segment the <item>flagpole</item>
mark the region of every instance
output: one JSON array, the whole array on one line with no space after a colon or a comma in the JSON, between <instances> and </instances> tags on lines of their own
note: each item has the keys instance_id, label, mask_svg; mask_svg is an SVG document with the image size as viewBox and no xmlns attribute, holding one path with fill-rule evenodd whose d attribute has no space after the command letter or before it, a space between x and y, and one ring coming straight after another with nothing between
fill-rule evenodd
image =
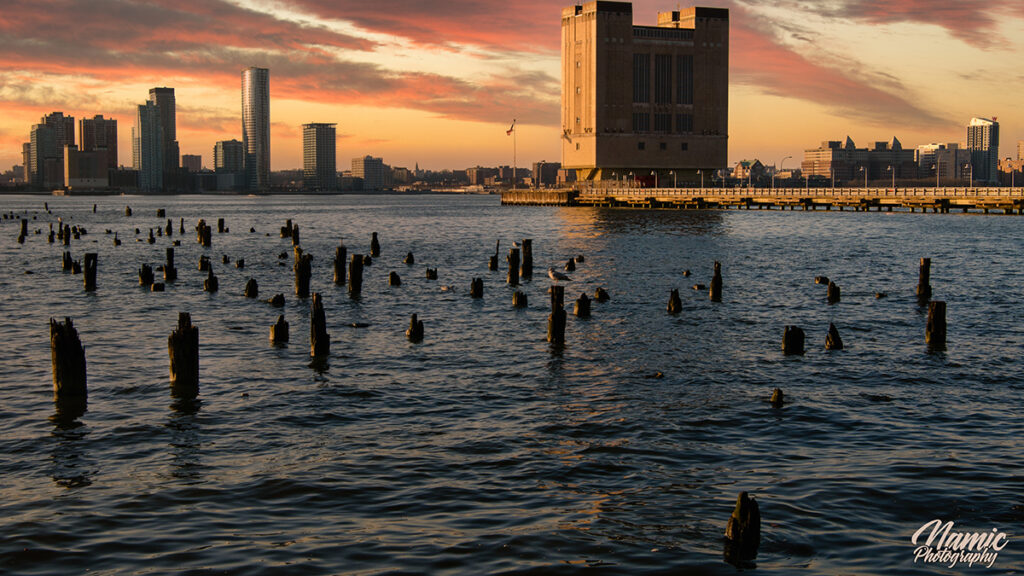
<instances>
[{"instance_id":1,"label":"flagpole","mask_svg":"<svg viewBox=\"0 0 1024 576\"><path fill-rule=\"evenodd\" d=\"M515 128L515 119L513 122L513 171L512 175L513 185L513 190L517 189L516 188L517 165L517 133L514 128Z\"/></svg>"}]
</instances>

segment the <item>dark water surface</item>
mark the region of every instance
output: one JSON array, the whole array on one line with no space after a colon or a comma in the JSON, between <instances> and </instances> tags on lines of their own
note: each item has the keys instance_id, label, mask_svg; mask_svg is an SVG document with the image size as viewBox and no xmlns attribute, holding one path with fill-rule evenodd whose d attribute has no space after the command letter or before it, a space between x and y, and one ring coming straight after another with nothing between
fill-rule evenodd
<instances>
[{"instance_id":1,"label":"dark water surface","mask_svg":"<svg viewBox=\"0 0 1024 576\"><path fill-rule=\"evenodd\" d=\"M739 491L750 491L760 503L764 526L755 572L770 574L1011 574L1024 567L1024 457L1021 450L1024 328L1024 219L1006 216L854 213L629 211L500 207L497 197L67 197L0 197L0 211L37 216L25 245L17 245L18 222L0 222L0 329L4 347L0 375L0 574L230 574L737 573L723 558L723 531ZM90 392L88 411L74 424L55 422L47 320L72 316L86 348ZM954 521L958 530L1008 532L1009 543L991 568L914 563L913 532L932 519ZM286 217L300 226L303 249L314 255L313 290L322 292L333 346L326 371L310 368L308 302L293 297L290 241L278 237ZM566 298L604 286L612 301L594 304L591 320L569 318L565 351L554 353L546 342L548 268L584 254ZM179 311L189 311L200 332L201 393L196 403L175 401L169 394L167 340ZM913 297L920 256L931 256L934 296L949 303L949 350L930 354L923 341L926 312ZM47 223L59 216L89 232L70 246L76 260L89 250L99 252L98 291L84 293L81 276L61 273L62 246L46 244ZM378 231L384 252L365 272L363 297L355 301L331 282L331 257L340 238L354 254L367 252L372 231ZM537 275L523 286L531 307L515 311L504 275L506 248L521 238L533 238ZM293 341L280 349L269 345L268 330L281 310L241 297L247 278L258 278L262 299L284 292ZM175 238L179 279L160 294L138 288L137 269L143 261L157 266ZM809 339L805 357L783 357L779 346L785 324L802 325ZM709 282L714 260L723 263L724 300L715 304L689 286ZM216 294L203 293L198 256L209 253L222 288ZM828 275L842 287L842 302L829 307L815 275ZM175 221L174 237L136 243L162 223L157 207ZM411 345L403 335L412 312L425 321L425 342ZM839 327L847 350L827 353L822 347L830 320ZM212 250L196 244L194 226L201 216L215 227ZM684 313L669 317L664 307L672 288L681 288ZM486 261L500 238L502 273L487 272ZM775 410L766 402L774 387L784 388L789 403ZM485 279L484 300L467 297L473 276ZM246 260L244 271L221 263L222 254ZM402 275L402 287L387 286L388 271ZM216 234L216 218L225 217L231 233ZM427 266L440 269L438 282L423 278ZM105 229L117 231L124 244L115 248ZM416 265L401 263L412 250Z\"/></svg>"}]
</instances>

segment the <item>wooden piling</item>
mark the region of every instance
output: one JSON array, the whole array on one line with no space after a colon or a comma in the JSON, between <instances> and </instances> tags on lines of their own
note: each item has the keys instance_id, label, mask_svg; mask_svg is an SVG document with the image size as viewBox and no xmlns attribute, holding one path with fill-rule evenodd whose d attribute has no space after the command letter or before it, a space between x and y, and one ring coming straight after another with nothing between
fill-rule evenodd
<instances>
[{"instance_id":1,"label":"wooden piling","mask_svg":"<svg viewBox=\"0 0 1024 576\"><path fill-rule=\"evenodd\" d=\"M404 259L403 258L403 263L407 265L414 265L415 261L414 256L412 252L408 252Z\"/></svg>"},{"instance_id":2,"label":"wooden piling","mask_svg":"<svg viewBox=\"0 0 1024 576\"><path fill-rule=\"evenodd\" d=\"M167 222L165 228L165 234L168 238L173 236L173 227L171 219L167 219Z\"/></svg>"},{"instance_id":3,"label":"wooden piling","mask_svg":"<svg viewBox=\"0 0 1024 576\"><path fill-rule=\"evenodd\" d=\"M249 298L258 298L259 292L258 284L255 278L249 278L245 286L244 291L244 297Z\"/></svg>"},{"instance_id":4,"label":"wooden piling","mask_svg":"<svg viewBox=\"0 0 1024 576\"><path fill-rule=\"evenodd\" d=\"M67 272L71 272L73 267L73 262L70 251L64 251L62 257L62 271Z\"/></svg>"},{"instance_id":5,"label":"wooden piling","mask_svg":"<svg viewBox=\"0 0 1024 576\"><path fill-rule=\"evenodd\" d=\"M28 236L28 219L21 219L20 226L21 226L19 236L23 238Z\"/></svg>"},{"instance_id":6,"label":"wooden piling","mask_svg":"<svg viewBox=\"0 0 1024 576\"><path fill-rule=\"evenodd\" d=\"M528 301L527 294L521 291L517 290L513 294L513 304L512 304L514 308L526 308L528 305Z\"/></svg>"},{"instance_id":7,"label":"wooden piling","mask_svg":"<svg viewBox=\"0 0 1024 576\"><path fill-rule=\"evenodd\" d=\"M125 216L127 217L131 217L132 215L132 209L129 207L131 206L126 206L125 209Z\"/></svg>"},{"instance_id":8,"label":"wooden piling","mask_svg":"<svg viewBox=\"0 0 1024 576\"><path fill-rule=\"evenodd\" d=\"M291 235L292 245L295 246L300 246L300 231L298 225L294 225L292 231Z\"/></svg>"},{"instance_id":9,"label":"wooden piling","mask_svg":"<svg viewBox=\"0 0 1024 576\"><path fill-rule=\"evenodd\" d=\"M347 247L343 245L336 246L335 256L333 261L334 273L333 280L336 285L345 285L347 281L346 267L347 253Z\"/></svg>"},{"instance_id":10,"label":"wooden piling","mask_svg":"<svg viewBox=\"0 0 1024 576\"><path fill-rule=\"evenodd\" d=\"M297 251L293 267L295 279L295 292L297 297L301 298L305 298L309 297L311 270L313 256L309 254L300 254Z\"/></svg>"},{"instance_id":11,"label":"wooden piling","mask_svg":"<svg viewBox=\"0 0 1024 576\"><path fill-rule=\"evenodd\" d=\"M605 302L611 299L607 291L602 287L598 287L595 291L594 300L598 302Z\"/></svg>"},{"instance_id":12,"label":"wooden piling","mask_svg":"<svg viewBox=\"0 0 1024 576\"><path fill-rule=\"evenodd\" d=\"M782 342L782 350L785 355L800 355L804 354L805 333L802 329L796 326L787 325L784 330L784 334Z\"/></svg>"},{"instance_id":13,"label":"wooden piling","mask_svg":"<svg viewBox=\"0 0 1024 576\"><path fill-rule=\"evenodd\" d=\"M482 278L473 278L471 281L470 294L471 298L478 299L483 297L483 283Z\"/></svg>"},{"instance_id":14,"label":"wooden piling","mask_svg":"<svg viewBox=\"0 0 1024 576\"><path fill-rule=\"evenodd\" d=\"M431 280L437 280L438 278L437 268L432 269L427 267L426 272L426 279Z\"/></svg>"},{"instance_id":15,"label":"wooden piling","mask_svg":"<svg viewBox=\"0 0 1024 576\"><path fill-rule=\"evenodd\" d=\"M48 242L49 244L53 244L55 240L55 234L52 223L50 223L49 227L48 238ZM117 245L116 239L116 235L115 238L115 245Z\"/></svg>"},{"instance_id":16,"label":"wooden piling","mask_svg":"<svg viewBox=\"0 0 1024 576\"><path fill-rule=\"evenodd\" d=\"M184 222L184 218L180 218L179 221L179 234L184 235L185 233Z\"/></svg>"},{"instance_id":17,"label":"wooden piling","mask_svg":"<svg viewBox=\"0 0 1024 576\"><path fill-rule=\"evenodd\" d=\"M576 266L575 259L571 258L565 263L564 270L568 272L572 272L576 270Z\"/></svg>"},{"instance_id":18,"label":"wooden piling","mask_svg":"<svg viewBox=\"0 0 1024 576\"><path fill-rule=\"evenodd\" d=\"M164 292L165 290L165 284L163 283L159 283L155 282L150 286L151 292Z\"/></svg>"},{"instance_id":19,"label":"wooden piling","mask_svg":"<svg viewBox=\"0 0 1024 576\"><path fill-rule=\"evenodd\" d=\"M148 241L149 244L154 244L156 240L154 234L153 228L149 228Z\"/></svg>"},{"instance_id":20,"label":"wooden piling","mask_svg":"<svg viewBox=\"0 0 1024 576\"><path fill-rule=\"evenodd\" d=\"M720 262L716 261L714 263L714 270L713 277L710 284L709 297L711 301L720 302L722 297L722 291L723 285L721 273L721 266Z\"/></svg>"},{"instance_id":21,"label":"wooden piling","mask_svg":"<svg viewBox=\"0 0 1024 576\"><path fill-rule=\"evenodd\" d=\"M370 256L375 258L380 256L380 251L381 249L379 241L377 232L373 232L372 235L370 250Z\"/></svg>"},{"instance_id":22,"label":"wooden piling","mask_svg":"<svg viewBox=\"0 0 1024 576\"><path fill-rule=\"evenodd\" d=\"M362 259L364 267L373 265L373 259L370 255L366 254L368 255L363 255Z\"/></svg>"},{"instance_id":23,"label":"wooden piling","mask_svg":"<svg viewBox=\"0 0 1024 576\"><path fill-rule=\"evenodd\" d=\"M507 282L510 285L515 286L519 285L520 263L520 252L519 248L511 248L508 253L507 260L508 265Z\"/></svg>"},{"instance_id":24,"label":"wooden piling","mask_svg":"<svg viewBox=\"0 0 1024 576\"><path fill-rule=\"evenodd\" d=\"M678 289L673 289L670 294L670 298L667 307L667 312L670 314L679 314L682 310L682 305Z\"/></svg>"},{"instance_id":25,"label":"wooden piling","mask_svg":"<svg viewBox=\"0 0 1024 576\"><path fill-rule=\"evenodd\" d=\"M292 229L293 227L291 219L288 219L285 226L281 227L280 232L280 238L290 238L292 234Z\"/></svg>"},{"instance_id":26,"label":"wooden piling","mask_svg":"<svg viewBox=\"0 0 1024 576\"><path fill-rule=\"evenodd\" d=\"M406 332L406 336L410 342L422 342L424 335L424 326L423 321L418 320L417 314L412 314L409 327Z\"/></svg>"},{"instance_id":27,"label":"wooden piling","mask_svg":"<svg viewBox=\"0 0 1024 576\"><path fill-rule=\"evenodd\" d=\"M222 264L228 264L230 263L230 259L228 255L227 254L223 254L225 255L222 255Z\"/></svg>"},{"instance_id":28,"label":"wooden piling","mask_svg":"<svg viewBox=\"0 0 1024 576\"><path fill-rule=\"evenodd\" d=\"M835 282L829 281L827 288L827 300L828 304L835 304L841 302L841 291L839 286L834 283Z\"/></svg>"},{"instance_id":29,"label":"wooden piling","mask_svg":"<svg viewBox=\"0 0 1024 576\"><path fill-rule=\"evenodd\" d=\"M85 353L77 331L73 326L71 319L66 317L63 323L50 319L50 338L54 393L54 401L62 403L85 403L87 396L87 378Z\"/></svg>"},{"instance_id":30,"label":"wooden piling","mask_svg":"<svg viewBox=\"0 0 1024 576\"><path fill-rule=\"evenodd\" d=\"M488 263L488 267L489 271L498 271L498 257L500 246L500 239L496 243L496 247L495 251L493 255L489 257Z\"/></svg>"},{"instance_id":31,"label":"wooden piling","mask_svg":"<svg viewBox=\"0 0 1024 576\"><path fill-rule=\"evenodd\" d=\"M155 279L154 274L152 267L147 264L142 264L139 271L139 285L148 287L152 285Z\"/></svg>"},{"instance_id":32,"label":"wooden piling","mask_svg":"<svg viewBox=\"0 0 1024 576\"><path fill-rule=\"evenodd\" d=\"M280 308L285 306L285 298L283 294L277 294L267 301L271 306Z\"/></svg>"},{"instance_id":33,"label":"wooden piling","mask_svg":"<svg viewBox=\"0 0 1024 576\"><path fill-rule=\"evenodd\" d=\"M585 319L590 317L591 313L591 302L589 297L583 292L576 301L574 307L574 314L576 317Z\"/></svg>"},{"instance_id":34,"label":"wooden piling","mask_svg":"<svg viewBox=\"0 0 1024 576\"><path fill-rule=\"evenodd\" d=\"M330 337L326 329L326 319L320 293L313 293L312 298L310 312L310 353L313 358L321 358L329 355L330 341Z\"/></svg>"},{"instance_id":35,"label":"wooden piling","mask_svg":"<svg viewBox=\"0 0 1024 576\"><path fill-rule=\"evenodd\" d=\"M62 241L64 246L70 246L71 234L70 226L65 224L64 228L64 233Z\"/></svg>"},{"instance_id":36,"label":"wooden piling","mask_svg":"<svg viewBox=\"0 0 1024 576\"><path fill-rule=\"evenodd\" d=\"M170 379L173 396L193 398L198 394L199 380L199 334L198 327L192 325L189 313L181 312L179 316L178 326L168 337L168 346L170 361Z\"/></svg>"},{"instance_id":37,"label":"wooden piling","mask_svg":"<svg viewBox=\"0 0 1024 576\"><path fill-rule=\"evenodd\" d=\"M520 274L523 279L528 280L532 279L533 269L532 244L532 239L522 239L522 261Z\"/></svg>"},{"instance_id":38,"label":"wooden piling","mask_svg":"<svg viewBox=\"0 0 1024 576\"><path fill-rule=\"evenodd\" d=\"M916 291L916 294L920 302L927 302L930 298L932 294L932 289L930 285L930 270L931 258L920 258L919 275L919 280Z\"/></svg>"},{"instance_id":39,"label":"wooden piling","mask_svg":"<svg viewBox=\"0 0 1024 576\"><path fill-rule=\"evenodd\" d=\"M760 532L761 520L758 503L754 498L750 498L747 492L741 492L737 499L736 505L729 519L725 533L727 542L726 551L726 556L740 560L749 560L756 557L761 537Z\"/></svg>"},{"instance_id":40,"label":"wooden piling","mask_svg":"<svg viewBox=\"0 0 1024 576\"><path fill-rule=\"evenodd\" d=\"M226 229L225 228L225 222L224 218L218 218L217 226L219 235L220 234L225 233Z\"/></svg>"},{"instance_id":41,"label":"wooden piling","mask_svg":"<svg viewBox=\"0 0 1024 576\"><path fill-rule=\"evenodd\" d=\"M929 307L925 335L926 342L929 347L934 350L940 350L945 349L946 343L947 326L946 319L946 303L943 301L931 301Z\"/></svg>"},{"instance_id":42,"label":"wooden piling","mask_svg":"<svg viewBox=\"0 0 1024 576\"><path fill-rule=\"evenodd\" d=\"M349 263L348 276L348 290L351 298L356 298L360 295L363 277L363 272L364 260L363 255L357 254L353 254Z\"/></svg>"},{"instance_id":43,"label":"wooden piling","mask_svg":"<svg viewBox=\"0 0 1024 576\"><path fill-rule=\"evenodd\" d=\"M245 260L243 259L239 259L235 261L235 265L236 269L244 269L245 267Z\"/></svg>"},{"instance_id":44,"label":"wooden piling","mask_svg":"<svg viewBox=\"0 0 1024 576\"><path fill-rule=\"evenodd\" d=\"M567 313L564 309L564 286L558 285L552 285L550 293L551 307L551 313L548 319L547 341L557 346L563 346L565 342L565 330L567 317Z\"/></svg>"},{"instance_id":45,"label":"wooden piling","mask_svg":"<svg viewBox=\"0 0 1024 576\"><path fill-rule=\"evenodd\" d=\"M166 250L166 261L164 265L164 278L165 282L168 282L176 280L177 274L174 264L174 248L169 246Z\"/></svg>"},{"instance_id":46,"label":"wooden piling","mask_svg":"<svg viewBox=\"0 0 1024 576\"><path fill-rule=\"evenodd\" d=\"M401 286L401 281L400 277L397 272L391 271L389 274L388 282L389 286Z\"/></svg>"},{"instance_id":47,"label":"wooden piling","mask_svg":"<svg viewBox=\"0 0 1024 576\"><path fill-rule=\"evenodd\" d=\"M826 339L825 346L826 350L843 350L844 345L837 328L833 323L830 323Z\"/></svg>"},{"instance_id":48,"label":"wooden piling","mask_svg":"<svg viewBox=\"0 0 1024 576\"><path fill-rule=\"evenodd\" d=\"M270 328L270 340L272 344L283 344L289 341L289 323L284 319L284 315L279 315L277 321Z\"/></svg>"},{"instance_id":49,"label":"wooden piling","mask_svg":"<svg viewBox=\"0 0 1024 576\"><path fill-rule=\"evenodd\" d=\"M86 253L84 256L84 273L83 277L84 285L84 290L89 291L96 291L96 281L98 261L98 253Z\"/></svg>"},{"instance_id":50,"label":"wooden piling","mask_svg":"<svg viewBox=\"0 0 1024 576\"><path fill-rule=\"evenodd\" d=\"M219 280L214 274L212 266L208 270L208 277L204 281L204 291L212 293L218 291L219 287Z\"/></svg>"},{"instance_id":51,"label":"wooden piling","mask_svg":"<svg viewBox=\"0 0 1024 576\"><path fill-rule=\"evenodd\" d=\"M815 284L824 284L826 285L830 283L830 279L826 276L816 276L815 279Z\"/></svg>"},{"instance_id":52,"label":"wooden piling","mask_svg":"<svg viewBox=\"0 0 1024 576\"><path fill-rule=\"evenodd\" d=\"M771 405L775 408L781 408L784 404L784 392L779 388L775 388L771 396L770 401Z\"/></svg>"},{"instance_id":53,"label":"wooden piling","mask_svg":"<svg viewBox=\"0 0 1024 576\"><path fill-rule=\"evenodd\" d=\"M211 263L209 259L206 255L201 255L198 262L198 271L209 271L211 267Z\"/></svg>"}]
</instances>

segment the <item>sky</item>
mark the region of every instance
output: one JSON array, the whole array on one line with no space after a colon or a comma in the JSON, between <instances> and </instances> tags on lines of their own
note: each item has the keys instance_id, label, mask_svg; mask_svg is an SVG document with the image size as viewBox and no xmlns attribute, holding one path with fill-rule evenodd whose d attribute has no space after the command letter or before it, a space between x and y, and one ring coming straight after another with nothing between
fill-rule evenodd
<instances>
[{"instance_id":1,"label":"sky","mask_svg":"<svg viewBox=\"0 0 1024 576\"><path fill-rule=\"evenodd\" d=\"M352 157L371 154L394 166L440 169L513 164L513 142L505 131L516 118L516 165L560 160L560 11L571 3L536 0L374 0L4 0L0 9L0 171L21 162L21 146L43 114L58 110L79 118L100 114L118 119L120 163L131 164L130 135L135 106L145 101L152 86L176 88L178 138L182 154L199 154L209 167L215 141L241 137L240 73L250 65L270 68L272 170L301 168L301 124L313 122L337 123L338 169L348 168ZM898 137L905 147L934 142L965 142L967 123L975 116L999 119L1002 157L1016 156L1016 142L1024 138L1024 68L1024 0L722 0L701 5L730 9L730 163L755 158L784 167L797 166L805 149L850 136L861 147ZM655 25L657 13L690 5L664 1L642 0L633 3L635 25Z\"/></svg>"}]
</instances>

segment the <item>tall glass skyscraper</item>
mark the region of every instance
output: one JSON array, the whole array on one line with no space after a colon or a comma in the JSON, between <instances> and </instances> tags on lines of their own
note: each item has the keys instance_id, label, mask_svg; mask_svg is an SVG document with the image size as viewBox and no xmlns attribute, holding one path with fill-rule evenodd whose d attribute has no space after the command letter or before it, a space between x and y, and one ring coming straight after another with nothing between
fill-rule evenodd
<instances>
[{"instance_id":1,"label":"tall glass skyscraper","mask_svg":"<svg viewBox=\"0 0 1024 576\"><path fill-rule=\"evenodd\" d=\"M242 112L243 144L247 187L252 190L268 189L270 185L270 137L269 70L265 68L252 67L242 72Z\"/></svg>"},{"instance_id":2,"label":"tall glass skyscraper","mask_svg":"<svg viewBox=\"0 0 1024 576\"><path fill-rule=\"evenodd\" d=\"M134 168L139 172L139 189L145 193L159 192L163 189L164 163L163 136L160 114L161 110L156 103L149 101L142 105L138 105L135 125L132 130L132 147Z\"/></svg>"},{"instance_id":3,"label":"tall glass skyscraper","mask_svg":"<svg viewBox=\"0 0 1024 576\"><path fill-rule=\"evenodd\" d=\"M149 95L149 101L155 103L159 110L160 123L162 134L161 146L163 157L163 188L172 189L177 187L176 177L179 166L179 158L180 154L179 145L176 139L176 106L174 88L164 87L150 88Z\"/></svg>"},{"instance_id":4,"label":"tall glass skyscraper","mask_svg":"<svg viewBox=\"0 0 1024 576\"><path fill-rule=\"evenodd\" d=\"M303 124L303 176L304 188L312 190L333 190L337 188L336 152L336 124L320 123Z\"/></svg>"},{"instance_id":5,"label":"tall glass skyscraper","mask_svg":"<svg viewBox=\"0 0 1024 576\"><path fill-rule=\"evenodd\" d=\"M967 147L971 152L971 164L973 168L973 180L989 183L998 182L998 160L999 124L995 119L977 118L973 118L968 126L967 141Z\"/></svg>"}]
</instances>

